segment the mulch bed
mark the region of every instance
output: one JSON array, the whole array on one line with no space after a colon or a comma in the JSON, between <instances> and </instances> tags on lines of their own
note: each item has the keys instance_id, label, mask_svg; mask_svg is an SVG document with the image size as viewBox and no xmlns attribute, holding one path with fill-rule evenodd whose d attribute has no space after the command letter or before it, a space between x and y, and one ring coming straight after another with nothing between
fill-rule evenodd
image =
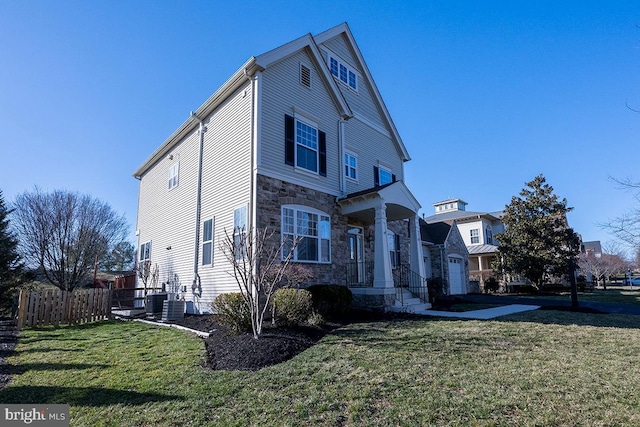
<instances>
[{"instance_id":1,"label":"mulch bed","mask_svg":"<svg viewBox=\"0 0 640 427\"><path fill-rule=\"evenodd\" d=\"M214 370L235 370L254 371L289 360L295 356L313 345L329 332L340 324L331 324L323 327L315 326L303 326L287 328L274 326L266 321L259 339L255 339L252 333L234 334L225 326L217 322L215 315L186 315L184 320L174 322L187 328L210 333L209 337L205 339L205 344L207 356L207 366Z\"/></svg>"},{"instance_id":2,"label":"mulch bed","mask_svg":"<svg viewBox=\"0 0 640 427\"><path fill-rule=\"evenodd\" d=\"M217 322L215 315L185 315L185 319L174 323L199 331L209 332L210 336L205 341L207 356L207 366L214 370L232 370L255 371L273 365L287 361L316 343L326 334L339 327L352 322L372 321L403 317L408 315L361 312L353 312L349 317L337 323L329 323L322 326L301 326L288 328L273 326L266 320L260 339L254 339L252 332L238 335L233 334L224 326Z\"/></svg>"},{"instance_id":3,"label":"mulch bed","mask_svg":"<svg viewBox=\"0 0 640 427\"><path fill-rule=\"evenodd\" d=\"M18 336L14 321L10 319L6 319L0 318L0 389L4 388L11 380L11 375L6 362L7 358L12 355L17 344Z\"/></svg>"}]
</instances>

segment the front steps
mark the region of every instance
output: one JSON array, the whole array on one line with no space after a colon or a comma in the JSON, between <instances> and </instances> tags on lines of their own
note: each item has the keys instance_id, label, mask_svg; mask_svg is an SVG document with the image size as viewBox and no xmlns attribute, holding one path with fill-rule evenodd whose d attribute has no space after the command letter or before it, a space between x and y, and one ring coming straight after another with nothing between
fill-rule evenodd
<instances>
[{"instance_id":1,"label":"front steps","mask_svg":"<svg viewBox=\"0 0 640 427\"><path fill-rule=\"evenodd\" d=\"M388 308L388 311L392 312L409 313L418 314L422 312L431 308L431 304L422 302L421 298L417 298L410 292L404 288L396 288L396 300L394 305Z\"/></svg>"}]
</instances>

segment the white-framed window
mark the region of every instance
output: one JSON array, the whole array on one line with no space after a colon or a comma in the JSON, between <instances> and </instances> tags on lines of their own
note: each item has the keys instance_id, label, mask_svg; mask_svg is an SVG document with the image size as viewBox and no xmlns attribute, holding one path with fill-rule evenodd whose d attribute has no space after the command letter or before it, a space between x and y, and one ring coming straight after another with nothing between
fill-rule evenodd
<instances>
[{"instance_id":1,"label":"white-framed window","mask_svg":"<svg viewBox=\"0 0 640 427\"><path fill-rule=\"evenodd\" d=\"M470 230L471 244L478 244L479 242L479 229L472 229Z\"/></svg>"},{"instance_id":2,"label":"white-framed window","mask_svg":"<svg viewBox=\"0 0 640 427\"><path fill-rule=\"evenodd\" d=\"M308 207L293 205L282 206L281 219L282 238L285 244L282 251L282 259L286 258L291 250L291 246L292 242L297 241L298 243L293 252L292 261L327 263L331 262L331 234L330 217L323 212Z\"/></svg>"},{"instance_id":3,"label":"white-framed window","mask_svg":"<svg viewBox=\"0 0 640 427\"><path fill-rule=\"evenodd\" d=\"M485 230L485 240L486 244L490 244L491 245L493 244L492 231L491 227L489 225Z\"/></svg>"},{"instance_id":4,"label":"white-framed window","mask_svg":"<svg viewBox=\"0 0 640 427\"><path fill-rule=\"evenodd\" d=\"M329 66L331 74L343 83L350 87L352 89L356 91L358 90L358 86L357 82L358 80L357 75L354 69L348 65L343 61L332 55L329 55Z\"/></svg>"},{"instance_id":5,"label":"white-framed window","mask_svg":"<svg viewBox=\"0 0 640 427\"><path fill-rule=\"evenodd\" d=\"M139 254L139 260L142 261L146 261L150 260L150 255L151 243L150 241L141 244Z\"/></svg>"},{"instance_id":6,"label":"white-framed window","mask_svg":"<svg viewBox=\"0 0 640 427\"><path fill-rule=\"evenodd\" d=\"M379 185L384 185L393 182L393 175L390 169L387 168L383 166L379 166L378 169L378 179Z\"/></svg>"},{"instance_id":7,"label":"white-framed window","mask_svg":"<svg viewBox=\"0 0 640 427\"><path fill-rule=\"evenodd\" d=\"M349 151L345 151L344 160L344 164L345 176L350 179L354 180L358 180L358 171L357 173L358 165L358 161L357 157L355 153Z\"/></svg>"},{"instance_id":8,"label":"white-framed window","mask_svg":"<svg viewBox=\"0 0 640 427\"><path fill-rule=\"evenodd\" d=\"M208 219L203 222L202 253L202 265L213 265L213 219Z\"/></svg>"},{"instance_id":9,"label":"white-framed window","mask_svg":"<svg viewBox=\"0 0 640 427\"><path fill-rule=\"evenodd\" d=\"M295 151L296 159L295 163L297 167L302 168L315 173L318 173L318 163L319 159L318 150L318 129L315 127L296 118L295 126L295 143L296 147Z\"/></svg>"},{"instance_id":10,"label":"white-framed window","mask_svg":"<svg viewBox=\"0 0 640 427\"><path fill-rule=\"evenodd\" d=\"M390 230L387 230L387 235L391 264L392 268L397 268L400 264L400 253L399 240L399 236Z\"/></svg>"},{"instance_id":11,"label":"white-framed window","mask_svg":"<svg viewBox=\"0 0 640 427\"><path fill-rule=\"evenodd\" d=\"M236 259L241 259L246 253L246 244L247 222L247 208L245 205L234 210L234 244L236 248Z\"/></svg>"},{"instance_id":12,"label":"white-framed window","mask_svg":"<svg viewBox=\"0 0 640 427\"><path fill-rule=\"evenodd\" d=\"M168 172L168 186L169 190L178 186L179 182L179 162L177 162L171 166Z\"/></svg>"}]
</instances>

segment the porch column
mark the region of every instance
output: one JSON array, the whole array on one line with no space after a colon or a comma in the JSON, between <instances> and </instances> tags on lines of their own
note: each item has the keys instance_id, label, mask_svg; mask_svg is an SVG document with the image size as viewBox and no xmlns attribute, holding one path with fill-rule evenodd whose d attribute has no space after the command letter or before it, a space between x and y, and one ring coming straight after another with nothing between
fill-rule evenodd
<instances>
[{"instance_id":1,"label":"porch column","mask_svg":"<svg viewBox=\"0 0 640 427\"><path fill-rule=\"evenodd\" d=\"M419 218L417 215L409 219L410 231L410 269L416 273L425 280L426 276L424 265L423 251L420 232Z\"/></svg>"},{"instance_id":2,"label":"porch column","mask_svg":"<svg viewBox=\"0 0 640 427\"><path fill-rule=\"evenodd\" d=\"M394 288L391 263L388 244L387 229L386 204L382 201L379 207L375 207L375 222L374 245L374 277L373 284L374 288Z\"/></svg>"}]
</instances>

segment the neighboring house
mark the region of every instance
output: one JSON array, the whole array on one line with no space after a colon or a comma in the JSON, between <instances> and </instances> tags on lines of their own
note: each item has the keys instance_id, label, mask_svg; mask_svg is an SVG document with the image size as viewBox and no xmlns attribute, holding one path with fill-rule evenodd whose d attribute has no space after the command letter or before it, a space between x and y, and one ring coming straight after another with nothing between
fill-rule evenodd
<instances>
[{"instance_id":1,"label":"neighboring house","mask_svg":"<svg viewBox=\"0 0 640 427\"><path fill-rule=\"evenodd\" d=\"M293 254L293 262L306 264L314 273L314 282L342 284L352 287L356 304L389 308L395 304L402 269L410 269L415 277L425 278L418 220L420 205L404 182L404 162L411 160L347 24L342 24L315 36L308 34L261 55L250 58L135 171L134 176L140 180L137 228L140 260L159 266L160 281L176 284L189 312L210 312L210 304L218 294L239 291L230 265L219 247L226 234L239 227L247 229L271 227L283 238L303 238Z\"/></svg>"},{"instance_id":2,"label":"neighboring house","mask_svg":"<svg viewBox=\"0 0 640 427\"><path fill-rule=\"evenodd\" d=\"M469 289L469 253L455 221L450 224L443 222L436 222L428 224L421 218L420 227L426 276L428 280L441 280L443 293L449 295L465 294L476 289Z\"/></svg>"},{"instance_id":3,"label":"neighboring house","mask_svg":"<svg viewBox=\"0 0 640 427\"><path fill-rule=\"evenodd\" d=\"M435 215L423 218L426 223L430 224L438 222L444 222L451 225L455 222L466 245L469 255L469 279L472 284L476 282L481 291L484 287L484 282L493 275L492 264L496 256L498 244L494 237L496 234L504 232L504 225L501 220L502 212L472 212L466 210L467 203L460 199L450 199L440 202L434 203Z\"/></svg>"},{"instance_id":4,"label":"neighboring house","mask_svg":"<svg viewBox=\"0 0 640 427\"><path fill-rule=\"evenodd\" d=\"M588 256L593 256L597 258L601 258L602 254L601 241L589 241L587 242L582 242L581 252L586 254Z\"/></svg>"}]
</instances>

